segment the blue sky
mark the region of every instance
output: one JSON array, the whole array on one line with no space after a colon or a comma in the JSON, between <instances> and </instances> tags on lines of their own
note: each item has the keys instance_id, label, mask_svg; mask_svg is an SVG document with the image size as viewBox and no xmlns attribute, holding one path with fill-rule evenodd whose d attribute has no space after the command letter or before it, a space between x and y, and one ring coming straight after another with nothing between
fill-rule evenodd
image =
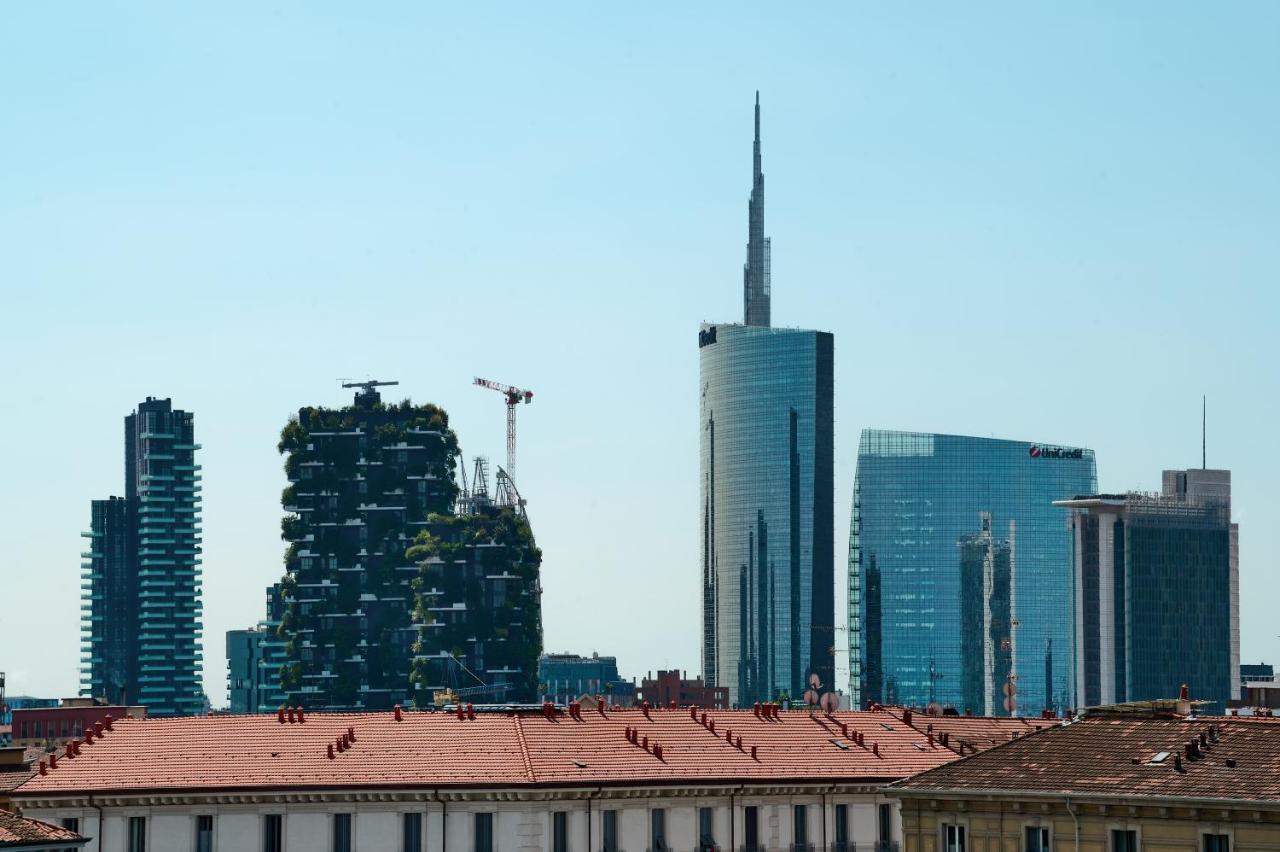
<instances>
[{"instance_id":1,"label":"blue sky","mask_svg":"<svg viewBox=\"0 0 1280 852\"><path fill-rule=\"evenodd\" d=\"M447 407L467 454L503 455L502 400L469 384L475 374L534 389L535 403L520 410L520 482L542 550L547 649L616 654L627 677L665 666L697 670L697 323L740 317L753 91L761 89L775 324L825 328L836 336L837 554L844 554L858 430L873 426L1007 437L1094 447L1104 490L1158 489L1160 469L1199 463L1199 397L1209 395L1209 464L1233 469L1242 554L1243 659L1280 661L1277 460L1280 219L1279 8L1271 3L1155 3L834 5L797 8L710 4L664 6L349 4L8 4L0 13L0 341L5 383L0 431L0 663L13 693L72 694L77 686L79 554L91 500L123 489L122 416L149 393L196 412L205 478L205 678L215 705L225 699L224 631L261 618L263 589L280 575L278 429L299 405L345 403L338 377L398 378L403 393Z\"/></svg>"}]
</instances>

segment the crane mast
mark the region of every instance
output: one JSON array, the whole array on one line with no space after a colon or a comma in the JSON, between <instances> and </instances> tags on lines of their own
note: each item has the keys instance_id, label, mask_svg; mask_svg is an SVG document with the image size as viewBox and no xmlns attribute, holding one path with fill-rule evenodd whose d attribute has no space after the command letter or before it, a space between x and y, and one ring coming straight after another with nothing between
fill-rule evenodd
<instances>
[{"instance_id":1,"label":"crane mast","mask_svg":"<svg viewBox=\"0 0 1280 852\"><path fill-rule=\"evenodd\" d=\"M475 385L496 391L504 395L506 407L506 420L507 462L505 469L507 476L514 480L516 449L516 407L522 403L529 404L534 396L532 391L507 385L478 377L473 380Z\"/></svg>"}]
</instances>

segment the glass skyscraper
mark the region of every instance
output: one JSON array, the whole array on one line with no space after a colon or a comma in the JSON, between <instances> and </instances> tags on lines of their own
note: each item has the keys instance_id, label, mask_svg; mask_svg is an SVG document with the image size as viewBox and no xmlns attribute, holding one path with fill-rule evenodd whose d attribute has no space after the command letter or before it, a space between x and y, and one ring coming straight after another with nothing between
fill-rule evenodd
<instances>
[{"instance_id":1,"label":"glass skyscraper","mask_svg":"<svg viewBox=\"0 0 1280 852\"><path fill-rule=\"evenodd\" d=\"M1230 471L1193 469L1164 471L1162 494L1099 495L1057 503L1071 513L1075 596L1076 707L1095 706L1121 702L1176 698L1185 683L1194 697L1214 702L1219 713L1239 692L1238 526L1230 521Z\"/></svg>"},{"instance_id":2,"label":"glass skyscraper","mask_svg":"<svg viewBox=\"0 0 1280 852\"><path fill-rule=\"evenodd\" d=\"M749 207L749 237L744 277L744 324L703 324L699 334L703 649L703 670L708 686L727 687L733 706L774 699L784 690L797 699L817 681L817 692L831 691L834 678L833 411L833 336L825 332L770 327L769 243L764 234L759 109L757 94L753 187Z\"/></svg>"},{"instance_id":3,"label":"glass skyscraper","mask_svg":"<svg viewBox=\"0 0 1280 852\"><path fill-rule=\"evenodd\" d=\"M1067 521L1053 501L1096 491L1095 459L1092 450L1007 440L923 433L863 430L859 446L850 535L849 569L850 689L855 703L887 702L920 705L935 703L996 715L1070 706L1072 686L1072 584L1070 538Z\"/></svg>"},{"instance_id":4,"label":"glass skyscraper","mask_svg":"<svg viewBox=\"0 0 1280 852\"><path fill-rule=\"evenodd\" d=\"M193 414L173 408L169 399L148 398L125 418L125 497L92 501L90 550L84 553L82 592L83 623L81 693L117 704L144 704L152 716L199 714L205 705L201 687L200 466L195 461Z\"/></svg>"}]
</instances>

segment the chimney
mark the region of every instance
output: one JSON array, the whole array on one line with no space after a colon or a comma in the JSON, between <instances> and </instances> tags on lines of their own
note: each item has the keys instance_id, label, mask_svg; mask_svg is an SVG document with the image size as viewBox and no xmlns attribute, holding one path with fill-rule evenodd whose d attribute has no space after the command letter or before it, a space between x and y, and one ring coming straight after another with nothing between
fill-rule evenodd
<instances>
[{"instance_id":1,"label":"chimney","mask_svg":"<svg viewBox=\"0 0 1280 852\"><path fill-rule=\"evenodd\" d=\"M277 711L278 721L279 724L285 724L285 719L284 708L280 707Z\"/></svg>"},{"instance_id":2,"label":"chimney","mask_svg":"<svg viewBox=\"0 0 1280 852\"><path fill-rule=\"evenodd\" d=\"M740 734L736 739L736 747L739 751L743 750L743 740Z\"/></svg>"},{"instance_id":3,"label":"chimney","mask_svg":"<svg viewBox=\"0 0 1280 852\"><path fill-rule=\"evenodd\" d=\"M287 722L291 724L295 722L295 713L293 707L288 707L286 715L287 719Z\"/></svg>"},{"instance_id":4,"label":"chimney","mask_svg":"<svg viewBox=\"0 0 1280 852\"><path fill-rule=\"evenodd\" d=\"M349 742L356 742L356 737L353 726L349 726L347 730L347 735Z\"/></svg>"},{"instance_id":5,"label":"chimney","mask_svg":"<svg viewBox=\"0 0 1280 852\"><path fill-rule=\"evenodd\" d=\"M455 712L457 720L462 721L465 717L465 708L463 704L459 701L456 705ZM544 710L545 712L545 705Z\"/></svg>"},{"instance_id":6,"label":"chimney","mask_svg":"<svg viewBox=\"0 0 1280 852\"><path fill-rule=\"evenodd\" d=\"M1190 700L1189 697L1189 686L1186 684L1182 684L1180 688L1179 696L1179 700L1186 701Z\"/></svg>"},{"instance_id":7,"label":"chimney","mask_svg":"<svg viewBox=\"0 0 1280 852\"><path fill-rule=\"evenodd\" d=\"M1174 757L1174 770L1177 772L1185 772L1184 767L1181 755L1175 754Z\"/></svg>"},{"instance_id":8,"label":"chimney","mask_svg":"<svg viewBox=\"0 0 1280 852\"><path fill-rule=\"evenodd\" d=\"M698 719L698 711L696 706L690 706L690 712L691 718L696 722Z\"/></svg>"},{"instance_id":9,"label":"chimney","mask_svg":"<svg viewBox=\"0 0 1280 852\"><path fill-rule=\"evenodd\" d=\"M731 729L726 729L726 740L731 743L733 739L733 734Z\"/></svg>"},{"instance_id":10,"label":"chimney","mask_svg":"<svg viewBox=\"0 0 1280 852\"><path fill-rule=\"evenodd\" d=\"M753 706L753 715L757 718L759 718L761 714L761 705L759 701L756 701Z\"/></svg>"},{"instance_id":11,"label":"chimney","mask_svg":"<svg viewBox=\"0 0 1280 852\"><path fill-rule=\"evenodd\" d=\"M402 721L402 709L400 705L396 704L393 709L394 719L398 722Z\"/></svg>"},{"instance_id":12,"label":"chimney","mask_svg":"<svg viewBox=\"0 0 1280 852\"><path fill-rule=\"evenodd\" d=\"M304 710L302 706L298 706L296 711L297 715L297 722L301 724L305 722L304 714Z\"/></svg>"},{"instance_id":13,"label":"chimney","mask_svg":"<svg viewBox=\"0 0 1280 852\"><path fill-rule=\"evenodd\" d=\"M874 754L879 758L880 754L878 743L873 743L872 749Z\"/></svg>"},{"instance_id":14,"label":"chimney","mask_svg":"<svg viewBox=\"0 0 1280 852\"><path fill-rule=\"evenodd\" d=\"M113 717L109 714L104 715L103 724L107 730L113 730Z\"/></svg>"},{"instance_id":15,"label":"chimney","mask_svg":"<svg viewBox=\"0 0 1280 852\"><path fill-rule=\"evenodd\" d=\"M39 773L42 775L47 775L48 771L47 763L44 759L39 762Z\"/></svg>"},{"instance_id":16,"label":"chimney","mask_svg":"<svg viewBox=\"0 0 1280 852\"><path fill-rule=\"evenodd\" d=\"M94 731L100 740L103 736L104 726L102 722L94 722Z\"/></svg>"},{"instance_id":17,"label":"chimney","mask_svg":"<svg viewBox=\"0 0 1280 852\"><path fill-rule=\"evenodd\" d=\"M903 716L902 720L904 724L908 726L912 726L912 712L909 708L903 710Z\"/></svg>"},{"instance_id":18,"label":"chimney","mask_svg":"<svg viewBox=\"0 0 1280 852\"><path fill-rule=\"evenodd\" d=\"M708 725L708 729L711 733L715 734L715 720L710 718Z\"/></svg>"},{"instance_id":19,"label":"chimney","mask_svg":"<svg viewBox=\"0 0 1280 852\"><path fill-rule=\"evenodd\" d=\"M329 760L335 759L334 748L333 744L331 743L327 745L327 756Z\"/></svg>"},{"instance_id":20,"label":"chimney","mask_svg":"<svg viewBox=\"0 0 1280 852\"><path fill-rule=\"evenodd\" d=\"M473 704L468 703L467 708L467 718L472 721L476 718L476 714L475 709Z\"/></svg>"},{"instance_id":21,"label":"chimney","mask_svg":"<svg viewBox=\"0 0 1280 852\"><path fill-rule=\"evenodd\" d=\"M653 748L653 753L655 757L662 761L664 756L663 748L661 745L655 744Z\"/></svg>"},{"instance_id":22,"label":"chimney","mask_svg":"<svg viewBox=\"0 0 1280 852\"><path fill-rule=\"evenodd\" d=\"M758 760L757 753L757 746L752 745L750 751L752 760Z\"/></svg>"},{"instance_id":23,"label":"chimney","mask_svg":"<svg viewBox=\"0 0 1280 852\"><path fill-rule=\"evenodd\" d=\"M931 730L927 734L927 739L929 747L933 748L935 744L935 739Z\"/></svg>"},{"instance_id":24,"label":"chimney","mask_svg":"<svg viewBox=\"0 0 1280 852\"><path fill-rule=\"evenodd\" d=\"M646 734L643 738L642 746L647 752L649 749L649 740Z\"/></svg>"}]
</instances>

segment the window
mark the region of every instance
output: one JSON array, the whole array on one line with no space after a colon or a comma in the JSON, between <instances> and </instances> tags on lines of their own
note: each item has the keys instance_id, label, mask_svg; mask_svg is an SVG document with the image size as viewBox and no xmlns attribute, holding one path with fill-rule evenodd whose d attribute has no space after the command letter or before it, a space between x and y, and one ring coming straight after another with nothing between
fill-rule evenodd
<instances>
[{"instance_id":1,"label":"window","mask_svg":"<svg viewBox=\"0 0 1280 852\"><path fill-rule=\"evenodd\" d=\"M263 852L283 852L283 816L279 814L266 814L263 821Z\"/></svg>"},{"instance_id":2,"label":"window","mask_svg":"<svg viewBox=\"0 0 1280 852\"><path fill-rule=\"evenodd\" d=\"M715 849L714 828L714 808L698 808L699 850L711 850Z\"/></svg>"},{"instance_id":3,"label":"window","mask_svg":"<svg viewBox=\"0 0 1280 852\"><path fill-rule=\"evenodd\" d=\"M403 813L403 852L422 852L422 815L418 813Z\"/></svg>"},{"instance_id":4,"label":"window","mask_svg":"<svg viewBox=\"0 0 1280 852\"><path fill-rule=\"evenodd\" d=\"M878 804L877 815L878 819L877 830L877 841L881 848L886 849L890 848L892 841L892 805L887 803Z\"/></svg>"},{"instance_id":5,"label":"window","mask_svg":"<svg viewBox=\"0 0 1280 852\"><path fill-rule=\"evenodd\" d=\"M195 852L214 852L213 837L213 815L197 815L196 819L195 840Z\"/></svg>"},{"instance_id":6,"label":"window","mask_svg":"<svg viewBox=\"0 0 1280 852\"><path fill-rule=\"evenodd\" d=\"M656 852L662 852L668 849L665 836L665 809L652 809L650 813L650 849ZM1204 852L1211 852L1207 848Z\"/></svg>"},{"instance_id":7,"label":"window","mask_svg":"<svg viewBox=\"0 0 1280 852\"><path fill-rule=\"evenodd\" d=\"M834 808L834 833L835 847L834 852L851 852L849 845L848 818L848 804L837 804Z\"/></svg>"},{"instance_id":8,"label":"window","mask_svg":"<svg viewBox=\"0 0 1280 852\"><path fill-rule=\"evenodd\" d=\"M757 852L760 848L759 841L758 808L754 806L746 806L743 811L744 827L745 852Z\"/></svg>"},{"instance_id":9,"label":"window","mask_svg":"<svg viewBox=\"0 0 1280 852\"><path fill-rule=\"evenodd\" d=\"M475 852L493 852L493 813L475 813L474 823L475 827Z\"/></svg>"},{"instance_id":10,"label":"window","mask_svg":"<svg viewBox=\"0 0 1280 852\"><path fill-rule=\"evenodd\" d=\"M128 820L128 852L145 852L146 848L146 817L130 817Z\"/></svg>"},{"instance_id":11,"label":"window","mask_svg":"<svg viewBox=\"0 0 1280 852\"><path fill-rule=\"evenodd\" d=\"M352 852L352 813L334 813L333 818L333 852Z\"/></svg>"},{"instance_id":12,"label":"window","mask_svg":"<svg viewBox=\"0 0 1280 852\"><path fill-rule=\"evenodd\" d=\"M1228 835L1222 834L1207 833L1203 835L1203 852L1230 852L1230 839Z\"/></svg>"},{"instance_id":13,"label":"window","mask_svg":"<svg viewBox=\"0 0 1280 852\"><path fill-rule=\"evenodd\" d=\"M568 852L567 812L561 811L557 811L552 813L552 852Z\"/></svg>"},{"instance_id":14,"label":"window","mask_svg":"<svg viewBox=\"0 0 1280 852\"><path fill-rule=\"evenodd\" d=\"M1026 826L1024 830L1024 852L1051 852L1049 830L1047 827L1034 826Z\"/></svg>"},{"instance_id":15,"label":"window","mask_svg":"<svg viewBox=\"0 0 1280 852\"><path fill-rule=\"evenodd\" d=\"M793 841L794 847L798 852L802 852L807 846L807 805L795 805L793 808Z\"/></svg>"},{"instance_id":16,"label":"window","mask_svg":"<svg viewBox=\"0 0 1280 852\"><path fill-rule=\"evenodd\" d=\"M60 821L61 827L67 830L75 833L79 833L79 826L80 822L79 818L62 818Z\"/></svg>"},{"instance_id":17,"label":"window","mask_svg":"<svg viewBox=\"0 0 1280 852\"><path fill-rule=\"evenodd\" d=\"M944 823L942 826L943 836L943 852L965 852L966 848L965 841L965 827L961 825Z\"/></svg>"},{"instance_id":18,"label":"window","mask_svg":"<svg viewBox=\"0 0 1280 852\"><path fill-rule=\"evenodd\" d=\"M1137 834L1136 830L1114 829L1111 832L1111 852L1137 852Z\"/></svg>"},{"instance_id":19,"label":"window","mask_svg":"<svg viewBox=\"0 0 1280 852\"><path fill-rule=\"evenodd\" d=\"M605 810L601 812L602 824L602 852L619 852L617 840L617 810Z\"/></svg>"}]
</instances>

